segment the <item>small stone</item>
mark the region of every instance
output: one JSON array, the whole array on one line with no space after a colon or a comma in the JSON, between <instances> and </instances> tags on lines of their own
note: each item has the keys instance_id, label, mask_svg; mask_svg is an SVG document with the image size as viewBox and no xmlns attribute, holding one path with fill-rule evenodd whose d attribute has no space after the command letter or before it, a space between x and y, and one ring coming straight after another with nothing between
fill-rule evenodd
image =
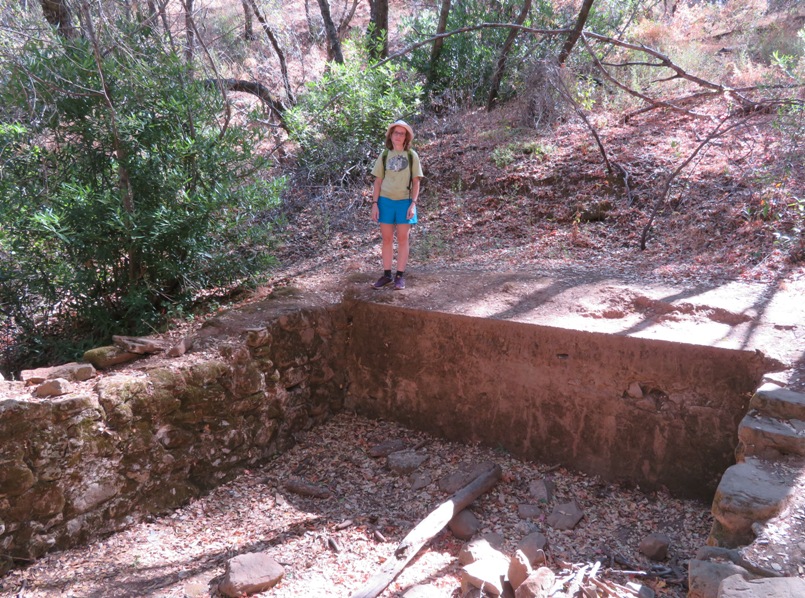
<instances>
[{"instance_id":1,"label":"small stone","mask_svg":"<svg viewBox=\"0 0 805 598\"><path fill-rule=\"evenodd\" d=\"M462 590L465 594L471 587L479 588L486 592L486 595L497 596L503 594L504 588L504 581L507 574L508 566L508 559L489 558L480 560L467 565L462 568L461 575L461 580Z\"/></svg>"},{"instance_id":2,"label":"small stone","mask_svg":"<svg viewBox=\"0 0 805 598\"><path fill-rule=\"evenodd\" d=\"M464 509L453 517L447 525L455 537L464 540L469 540L480 528L480 523L472 511Z\"/></svg>"},{"instance_id":3,"label":"small stone","mask_svg":"<svg viewBox=\"0 0 805 598\"><path fill-rule=\"evenodd\" d=\"M235 557L229 560L226 565L226 570L222 580L218 587L219 591L225 595L233 598L265 591L276 585L284 575L284 568L271 557L265 553L247 553Z\"/></svg>"},{"instance_id":4,"label":"small stone","mask_svg":"<svg viewBox=\"0 0 805 598\"><path fill-rule=\"evenodd\" d=\"M508 569L508 579L512 586L515 590L529 577L533 570L528 558L521 550L517 550L510 561Z\"/></svg>"},{"instance_id":5,"label":"small stone","mask_svg":"<svg viewBox=\"0 0 805 598\"><path fill-rule=\"evenodd\" d=\"M630 397L636 399L643 399L644 395L643 391L639 383L635 382L632 382L625 393Z\"/></svg>"},{"instance_id":6,"label":"small stone","mask_svg":"<svg viewBox=\"0 0 805 598\"><path fill-rule=\"evenodd\" d=\"M488 558L501 558L505 560L506 556L498 550L503 542L497 543L495 536L498 534L487 534L481 537L475 538L463 545L458 556L458 560L461 565L466 565L476 561Z\"/></svg>"},{"instance_id":7,"label":"small stone","mask_svg":"<svg viewBox=\"0 0 805 598\"><path fill-rule=\"evenodd\" d=\"M431 484L432 480L431 476L427 473L423 473L415 472L409 478L411 485L411 490L419 490L426 487Z\"/></svg>"},{"instance_id":8,"label":"small stone","mask_svg":"<svg viewBox=\"0 0 805 598\"><path fill-rule=\"evenodd\" d=\"M645 537L639 544L639 551L648 558L654 561L661 561L666 560L671 540L666 534L660 533L652 533Z\"/></svg>"},{"instance_id":9,"label":"small stone","mask_svg":"<svg viewBox=\"0 0 805 598\"><path fill-rule=\"evenodd\" d=\"M517 549L525 554L533 568L545 562L545 555L544 550L547 545L547 538L540 532L533 532L524 537L518 544Z\"/></svg>"},{"instance_id":10,"label":"small stone","mask_svg":"<svg viewBox=\"0 0 805 598\"><path fill-rule=\"evenodd\" d=\"M403 440L397 439L391 439L393 440L388 440L372 447L368 450L368 454L372 457L386 457L395 452L396 452L406 449L406 444Z\"/></svg>"},{"instance_id":11,"label":"small stone","mask_svg":"<svg viewBox=\"0 0 805 598\"><path fill-rule=\"evenodd\" d=\"M416 451L408 449L408 450L399 451L389 454L387 458L387 465L390 470L400 475L407 475L414 471L427 460L427 456L416 452Z\"/></svg>"},{"instance_id":12,"label":"small stone","mask_svg":"<svg viewBox=\"0 0 805 598\"><path fill-rule=\"evenodd\" d=\"M72 385L66 380L62 378L54 378L56 379L47 380L35 388L32 394L36 397L41 398L56 396L61 396L72 391Z\"/></svg>"},{"instance_id":13,"label":"small stone","mask_svg":"<svg viewBox=\"0 0 805 598\"><path fill-rule=\"evenodd\" d=\"M533 480L529 485L529 494L539 503L545 503L549 502L553 499L553 495L555 488L555 484L551 479L541 478L543 479Z\"/></svg>"},{"instance_id":14,"label":"small stone","mask_svg":"<svg viewBox=\"0 0 805 598\"><path fill-rule=\"evenodd\" d=\"M542 509L538 505L526 504L520 503L522 504L518 504L518 516L522 519L535 519L539 518L542 513Z\"/></svg>"},{"instance_id":15,"label":"small stone","mask_svg":"<svg viewBox=\"0 0 805 598\"><path fill-rule=\"evenodd\" d=\"M566 530L573 529L583 517L585 515L574 500L560 505L557 505L547 519L547 523L555 529Z\"/></svg>"},{"instance_id":16,"label":"small stone","mask_svg":"<svg viewBox=\"0 0 805 598\"><path fill-rule=\"evenodd\" d=\"M515 598L545 598L555 583L555 575L552 570L546 567L541 567L529 575L529 577L515 590Z\"/></svg>"}]
</instances>

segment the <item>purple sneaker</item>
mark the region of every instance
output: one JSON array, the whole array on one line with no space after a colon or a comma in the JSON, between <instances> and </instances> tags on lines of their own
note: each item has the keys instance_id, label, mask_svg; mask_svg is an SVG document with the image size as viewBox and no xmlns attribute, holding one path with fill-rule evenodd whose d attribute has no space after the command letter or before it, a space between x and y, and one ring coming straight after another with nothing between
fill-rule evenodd
<instances>
[{"instance_id":1,"label":"purple sneaker","mask_svg":"<svg viewBox=\"0 0 805 598\"><path fill-rule=\"evenodd\" d=\"M405 280L404 276L397 275L394 280L394 290L401 290L405 289Z\"/></svg>"},{"instance_id":2,"label":"purple sneaker","mask_svg":"<svg viewBox=\"0 0 805 598\"><path fill-rule=\"evenodd\" d=\"M392 283L393 281L391 277L384 274L384 275L379 278L371 287L375 289L380 289Z\"/></svg>"}]
</instances>

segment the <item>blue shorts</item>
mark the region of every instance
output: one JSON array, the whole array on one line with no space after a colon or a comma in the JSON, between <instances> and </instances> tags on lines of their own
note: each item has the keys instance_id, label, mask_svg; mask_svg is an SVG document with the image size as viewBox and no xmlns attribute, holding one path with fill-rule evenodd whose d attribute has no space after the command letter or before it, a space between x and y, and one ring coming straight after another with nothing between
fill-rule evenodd
<instances>
[{"instance_id":1,"label":"blue shorts","mask_svg":"<svg viewBox=\"0 0 805 598\"><path fill-rule=\"evenodd\" d=\"M378 222L384 224L407 224L412 225L417 223L417 210L414 208L413 218L407 219L407 213L411 204L411 200L392 200L386 197L380 196L378 199L379 217Z\"/></svg>"}]
</instances>

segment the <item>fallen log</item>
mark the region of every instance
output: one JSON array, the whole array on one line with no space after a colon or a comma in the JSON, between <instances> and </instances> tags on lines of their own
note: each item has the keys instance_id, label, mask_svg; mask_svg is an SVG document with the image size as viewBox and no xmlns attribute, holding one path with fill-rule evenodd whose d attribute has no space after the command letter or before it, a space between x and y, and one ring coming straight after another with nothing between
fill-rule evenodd
<instances>
[{"instance_id":1,"label":"fallen log","mask_svg":"<svg viewBox=\"0 0 805 598\"><path fill-rule=\"evenodd\" d=\"M496 485L503 473L500 465L492 465L481 473L471 482L455 493L447 500L441 504L409 532L395 550L394 558L390 558L378 572L359 590L353 594L350 598L377 598L414 557L424 545L444 528L454 516L468 506L478 497Z\"/></svg>"}]
</instances>

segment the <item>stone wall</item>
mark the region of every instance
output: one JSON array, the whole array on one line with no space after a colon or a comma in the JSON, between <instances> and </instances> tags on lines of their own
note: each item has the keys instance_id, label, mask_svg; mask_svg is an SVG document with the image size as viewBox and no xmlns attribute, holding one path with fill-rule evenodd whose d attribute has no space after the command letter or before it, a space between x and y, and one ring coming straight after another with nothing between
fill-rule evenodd
<instances>
[{"instance_id":1,"label":"stone wall","mask_svg":"<svg viewBox=\"0 0 805 598\"><path fill-rule=\"evenodd\" d=\"M215 486L247 467L271 457L292 444L294 431L310 428L341 408L345 382L344 351L348 327L343 309L329 308L297 311L277 316L258 328L230 327L210 345L215 350L195 352L179 360L149 359L123 373L111 373L77 385L74 391L59 398L37 399L20 383L1 382L0 421L0 545L3 555L26 559L35 558L52 548L64 548L125 527L149 514L162 513ZM220 322L213 321L205 331L208 342Z\"/></svg>"}]
</instances>

